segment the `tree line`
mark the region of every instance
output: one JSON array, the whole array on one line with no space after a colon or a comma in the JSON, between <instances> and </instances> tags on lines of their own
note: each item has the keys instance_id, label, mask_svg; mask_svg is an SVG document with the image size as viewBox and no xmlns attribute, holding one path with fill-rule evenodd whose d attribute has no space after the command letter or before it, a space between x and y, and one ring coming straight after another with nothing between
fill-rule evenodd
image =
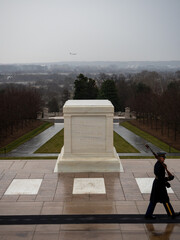
<instances>
[{"instance_id":1,"label":"tree line","mask_svg":"<svg viewBox=\"0 0 180 240\"><path fill-rule=\"evenodd\" d=\"M74 88L73 95L70 94L68 89L64 89L59 95L62 100L62 104L70 98L79 99L107 99L111 101L115 108L116 113L120 111L124 112L125 107L129 107L136 112L137 119L143 123L147 124L156 129L161 128L161 133L165 135L165 128L167 136L173 128L174 136L174 140L177 140L177 136L180 132L180 74L176 76L176 79L171 81L165 86L160 76L156 73L151 73L146 71L132 76L116 75L111 75L102 74L95 76L96 78L84 76L83 74L79 74L74 81ZM20 129L27 125L29 121L36 119L38 113L47 102L45 100L42 104L43 94L41 90L29 86L27 87L20 85L9 85L0 89L0 141L9 134L13 134L16 129ZM59 111L59 105L54 93L54 95L48 103L48 107L52 109L51 111Z\"/></svg>"},{"instance_id":2,"label":"tree line","mask_svg":"<svg viewBox=\"0 0 180 240\"><path fill-rule=\"evenodd\" d=\"M152 128L161 129L161 134L163 135L166 128L166 133L169 137L169 133L173 128L174 136L174 140L177 141L177 136L180 132L180 81L171 81L164 89L158 80L155 85L152 84L153 78L146 82L145 80L147 76L143 79L141 75L139 75L138 81L133 79L128 81L121 74L120 76L114 75L110 76L106 75L102 75L100 79L96 80L87 77L80 73L77 77L74 83L74 99L107 99L111 101L114 106L116 112L119 111L124 111L125 107L129 107L136 112L137 119L143 123L149 124ZM153 75L157 77L155 73Z\"/></svg>"},{"instance_id":3,"label":"tree line","mask_svg":"<svg viewBox=\"0 0 180 240\"><path fill-rule=\"evenodd\" d=\"M0 142L1 142L3 138L7 137L8 134L13 134L15 130L21 129L31 121L35 120L37 118L37 114L41 109L42 104L41 100L41 96L35 88L26 87L22 86L9 86L0 90Z\"/></svg>"},{"instance_id":4,"label":"tree line","mask_svg":"<svg viewBox=\"0 0 180 240\"><path fill-rule=\"evenodd\" d=\"M160 94L153 92L151 88L144 84L140 83L134 86L134 91L129 100L129 105L136 113L137 119L143 123L149 125L156 130L161 129L161 135L167 134L168 138L170 134L170 130L173 130L174 134L174 141L177 141L177 136L180 132L180 81L175 81L168 84L167 89Z\"/></svg>"}]
</instances>

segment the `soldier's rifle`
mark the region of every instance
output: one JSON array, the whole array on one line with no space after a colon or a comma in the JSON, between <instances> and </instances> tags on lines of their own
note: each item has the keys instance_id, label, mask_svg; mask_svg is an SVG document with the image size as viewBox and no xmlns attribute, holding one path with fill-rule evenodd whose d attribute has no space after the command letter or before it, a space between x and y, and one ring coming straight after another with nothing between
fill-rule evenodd
<instances>
[{"instance_id":1,"label":"soldier's rifle","mask_svg":"<svg viewBox=\"0 0 180 240\"><path fill-rule=\"evenodd\" d=\"M167 173L170 180L174 179L174 177L167 168L166 164L164 164L164 163L160 161L160 162L165 169L165 170ZM157 154L154 152L148 144L145 144L146 148L149 149L150 149L150 150L158 161L159 161Z\"/></svg>"}]
</instances>

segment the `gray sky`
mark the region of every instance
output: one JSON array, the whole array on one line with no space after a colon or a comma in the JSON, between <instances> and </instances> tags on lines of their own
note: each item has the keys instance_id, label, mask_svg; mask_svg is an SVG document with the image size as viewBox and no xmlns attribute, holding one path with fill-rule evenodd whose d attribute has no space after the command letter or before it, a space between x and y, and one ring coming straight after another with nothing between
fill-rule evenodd
<instances>
[{"instance_id":1,"label":"gray sky","mask_svg":"<svg viewBox=\"0 0 180 240\"><path fill-rule=\"evenodd\" d=\"M0 63L26 63L45 62L68 61L139 61L180 60L180 0L0 0ZM78 53L72 56L70 53Z\"/></svg>"}]
</instances>

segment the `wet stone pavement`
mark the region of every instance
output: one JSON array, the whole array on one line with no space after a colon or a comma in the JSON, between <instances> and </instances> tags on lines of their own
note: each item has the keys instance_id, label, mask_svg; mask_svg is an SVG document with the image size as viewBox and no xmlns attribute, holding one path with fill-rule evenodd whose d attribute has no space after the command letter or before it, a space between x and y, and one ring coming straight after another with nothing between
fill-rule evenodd
<instances>
[{"instance_id":1,"label":"wet stone pavement","mask_svg":"<svg viewBox=\"0 0 180 240\"><path fill-rule=\"evenodd\" d=\"M154 159L122 159L121 161L125 172L119 173L54 173L54 169L56 160L0 160L0 215L30 215L75 214L144 214L147 208L149 201L150 193L142 193L137 183L136 178L153 178ZM0 225L0 239L13 239L47 240L52 239L61 240L78 239L76 240L87 239L109 239L113 240L120 239L126 240L131 239L179 239L180 229L180 224L67 224L48 224L40 224L36 225ZM173 180L171 185L173 190L169 195L173 206L176 212L180 210L180 163L179 159L168 159L166 162L170 171L175 175L175 179ZM105 189L105 193L101 194L97 193L91 193L73 194L74 179L104 179ZM42 181L37 193L33 194L15 193L17 194L7 194L7 188L8 190L14 180L28 180L42 179ZM161 204L157 204L154 214L165 214L165 210Z\"/></svg>"},{"instance_id":2,"label":"wet stone pavement","mask_svg":"<svg viewBox=\"0 0 180 240\"><path fill-rule=\"evenodd\" d=\"M54 173L54 169L56 162L54 159L44 160L42 155L42 160L0 160L0 215L34 215L79 214L144 214L147 208L149 201L150 192L143 192L137 182L137 179L145 180L154 178L153 169L155 159L120 159L125 172L117 173ZM0 239L12 240L50 240L82 240L87 239L106 240L152 239L150 240L163 239L168 239L179 240L180 232L180 224L67 224L40 224L36 225L0 225ZM180 211L180 159L166 159L168 170L174 174L175 178L171 183L172 193L168 193L175 211ZM11 156L36 155L32 153L56 133L62 129L63 124L56 124L52 135L47 131L40 137L39 141L36 139L13 152ZM115 125L114 128L115 132L121 131L125 139L127 140L140 151L142 155L148 154L143 147L145 142L137 137ZM90 184L84 187L84 183L89 180L91 184L92 179L99 184L99 180L104 183L104 192L94 192ZM74 189L76 179L82 184L79 189L91 189L86 192L78 193ZM157 204L154 214L165 214L164 208L161 204ZM17 179L20 184L16 189L13 184ZM38 180L39 185L36 185L34 180Z\"/></svg>"}]
</instances>

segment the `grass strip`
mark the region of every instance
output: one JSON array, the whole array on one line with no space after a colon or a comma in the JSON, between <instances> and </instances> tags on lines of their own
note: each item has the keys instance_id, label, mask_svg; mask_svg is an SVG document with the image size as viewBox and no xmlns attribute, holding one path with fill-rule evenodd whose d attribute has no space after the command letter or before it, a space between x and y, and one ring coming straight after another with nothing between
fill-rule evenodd
<instances>
[{"instance_id":1,"label":"grass strip","mask_svg":"<svg viewBox=\"0 0 180 240\"><path fill-rule=\"evenodd\" d=\"M47 122L45 122L45 123L31 131L24 135L7 145L1 148L0 149L0 153L5 153L5 152L7 153L18 147L18 146L22 144L39 134L45 130L53 125L53 123Z\"/></svg>"},{"instance_id":2,"label":"grass strip","mask_svg":"<svg viewBox=\"0 0 180 240\"><path fill-rule=\"evenodd\" d=\"M59 153L61 149L64 144L64 129L63 129L59 132L43 145L37 150L36 151L35 153ZM116 149L117 152L122 153L137 153L140 152L136 149L120 136L115 132L114 133L114 145Z\"/></svg>"},{"instance_id":3,"label":"grass strip","mask_svg":"<svg viewBox=\"0 0 180 240\"><path fill-rule=\"evenodd\" d=\"M37 153L60 153L62 146L63 148L64 142L64 129L63 129L60 131L50 139L38 149L34 152Z\"/></svg>"},{"instance_id":4,"label":"grass strip","mask_svg":"<svg viewBox=\"0 0 180 240\"><path fill-rule=\"evenodd\" d=\"M157 138L151 135L146 132L145 132L134 126L131 123L127 122L122 122L121 125L134 133L139 136L143 138L149 142L150 142L156 146L160 148L166 152L171 153L169 152L174 153L172 152L176 153L179 153L180 151L172 147L171 147L167 144L163 142Z\"/></svg>"}]
</instances>

